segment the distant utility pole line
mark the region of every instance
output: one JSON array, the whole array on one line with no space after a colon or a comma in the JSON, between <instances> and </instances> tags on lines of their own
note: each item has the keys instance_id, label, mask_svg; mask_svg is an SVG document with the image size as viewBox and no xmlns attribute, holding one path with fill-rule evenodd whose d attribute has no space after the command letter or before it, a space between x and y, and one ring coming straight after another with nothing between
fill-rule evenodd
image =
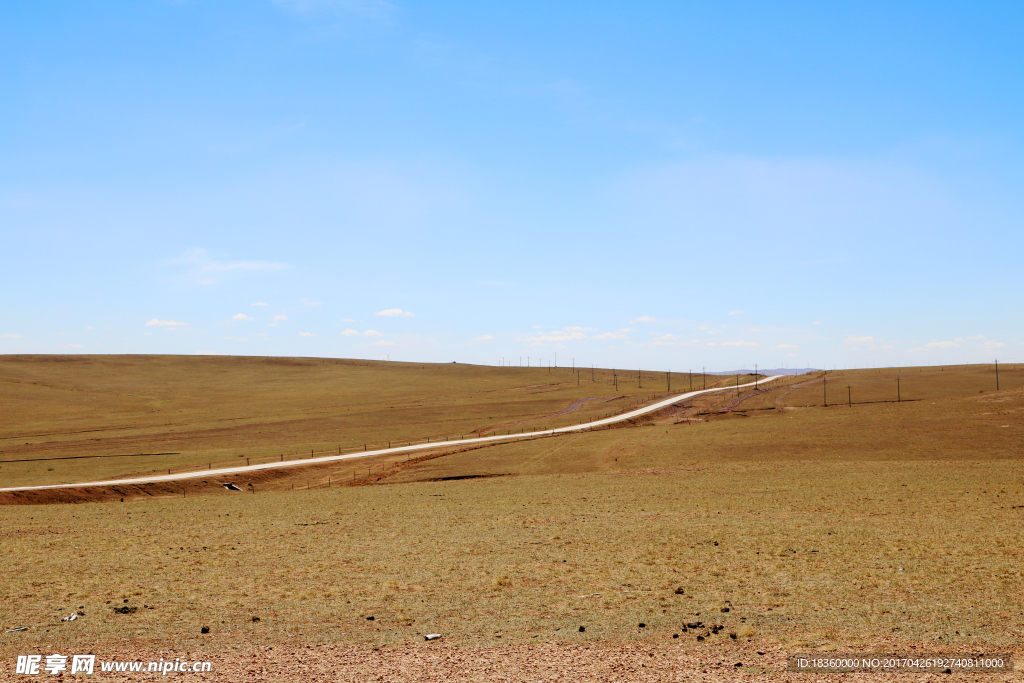
<instances>
[{"instance_id":1,"label":"distant utility pole line","mask_svg":"<svg viewBox=\"0 0 1024 683\"><path fill-rule=\"evenodd\" d=\"M995 370L996 384L996 388L997 392L1000 388L999 383L999 372L998 359L996 359L995 362Z\"/></svg>"}]
</instances>

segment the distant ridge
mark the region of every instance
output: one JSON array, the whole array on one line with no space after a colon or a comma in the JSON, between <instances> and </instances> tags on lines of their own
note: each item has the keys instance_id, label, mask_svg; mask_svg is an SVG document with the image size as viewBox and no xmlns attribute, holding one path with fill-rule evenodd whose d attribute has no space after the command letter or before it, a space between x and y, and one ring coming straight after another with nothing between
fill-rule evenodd
<instances>
[{"instance_id":1,"label":"distant ridge","mask_svg":"<svg viewBox=\"0 0 1024 683\"><path fill-rule=\"evenodd\" d=\"M814 372L819 372L820 369L813 368L786 368L764 369L758 368L758 374L771 376L778 375L799 375ZM737 369L739 370L712 372L705 373L711 375L720 375L753 374L754 371L750 369Z\"/></svg>"}]
</instances>

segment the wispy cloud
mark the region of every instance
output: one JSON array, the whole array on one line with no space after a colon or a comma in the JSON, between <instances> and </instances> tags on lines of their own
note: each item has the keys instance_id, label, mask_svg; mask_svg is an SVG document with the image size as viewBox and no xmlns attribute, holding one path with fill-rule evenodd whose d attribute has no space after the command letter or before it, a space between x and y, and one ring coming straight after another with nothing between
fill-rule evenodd
<instances>
[{"instance_id":1,"label":"wispy cloud","mask_svg":"<svg viewBox=\"0 0 1024 683\"><path fill-rule=\"evenodd\" d=\"M310 332L299 332L298 335L304 337L312 337L316 336L314 333Z\"/></svg>"},{"instance_id":2,"label":"wispy cloud","mask_svg":"<svg viewBox=\"0 0 1024 683\"><path fill-rule=\"evenodd\" d=\"M754 341L727 341L722 343L723 346L740 347L754 347L759 346L759 343Z\"/></svg>"},{"instance_id":3,"label":"wispy cloud","mask_svg":"<svg viewBox=\"0 0 1024 683\"><path fill-rule=\"evenodd\" d=\"M225 336L224 339L230 341L239 341L243 342L248 341L248 339L243 337L231 336Z\"/></svg>"},{"instance_id":4,"label":"wispy cloud","mask_svg":"<svg viewBox=\"0 0 1024 683\"><path fill-rule=\"evenodd\" d=\"M543 333L532 336L515 338L517 342L539 345L549 344L553 343L558 344L570 341L576 341L588 339L585 330L590 328L580 328L566 328L562 330L547 333Z\"/></svg>"},{"instance_id":5,"label":"wispy cloud","mask_svg":"<svg viewBox=\"0 0 1024 683\"><path fill-rule=\"evenodd\" d=\"M875 340L872 336L848 336L845 340L845 344L856 345L867 345L874 344Z\"/></svg>"},{"instance_id":6,"label":"wispy cloud","mask_svg":"<svg viewBox=\"0 0 1024 683\"><path fill-rule=\"evenodd\" d=\"M634 324L640 322L651 323L657 320L653 317L644 315L630 321L630 324Z\"/></svg>"},{"instance_id":7,"label":"wispy cloud","mask_svg":"<svg viewBox=\"0 0 1024 683\"><path fill-rule=\"evenodd\" d=\"M385 309L374 314L375 316L386 317L414 317L413 313L409 311L404 311L398 308L391 309Z\"/></svg>"},{"instance_id":8,"label":"wispy cloud","mask_svg":"<svg viewBox=\"0 0 1024 683\"><path fill-rule=\"evenodd\" d=\"M274 0L275 5L304 16L311 16L319 14L350 14L380 21L390 20L396 10L392 4L383 0Z\"/></svg>"},{"instance_id":9,"label":"wispy cloud","mask_svg":"<svg viewBox=\"0 0 1024 683\"><path fill-rule=\"evenodd\" d=\"M183 327L187 327L188 323L170 320L161 320L154 318L144 324L145 326L162 327L166 328Z\"/></svg>"},{"instance_id":10,"label":"wispy cloud","mask_svg":"<svg viewBox=\"0 0 1024 683\"><path fill-rule=\"evenodd\" d=\"M232 316L234 320L246 321L250 321L254 319L254 318L243 313L239 313Z\"/></svg>"},{"instance_id":11,"label":"wispy cloud","mask_svg":"<svg viewBox=\"0 0 1024 683\"><path fill-rule=\"evenodd\" d=\"M13 333L5 333L1 335L0 334L0 338L16 339L20 339L23 338L22 335L17 334Z\"/></svg>"},{"instance_id":12,"label":"wispy cloud","mask_svg":"<svg viewBox=\"0 0 1024 683\"><path fill-rule=\"evenodd\" d=\"M345 329L347 330L343 330L340 334L342 336L357 336L360 334L357 330L351 329Z\"/></svg>"},{"instance_id":13,"label":"wispy cloud","mask_svg":"<svg viewBox=\"0 0 1024 683\"><path fill-rule=\"evenodd\" d=\"M789 344L780 344L772 348L776 350L795 350L799 348L799 345Z\"/></svg>"},{"instance_id":14,"label":"wispy cloud","mask_svg":"<svg viewBox=\"0 0 1024 683\"><path fill-rule=\"evenodd\" d=\"M85 347L84 346L80 344L76 343L68 343L61 345L66 348L76 349L80 349Z\"/></svg>"},{"instance_id":15,"label":"wispy cloud","mask_svg":"<svg viewBox=\"0 0 1024 683\"><path fill-rule=\"evenodd\" d=\"M384 346L393 346L396 344L395 343L391 341L381 340L373 343L373 345Z\"/></svg>"},{"instance_id":16,"label":"wispy cloud","mask_svg":"<svg viewBox=\"0 0 1024 683\"><path fill-rule=\"evenodd\" d=\"M250 306L255 307L264 307L268 305L267 303L263 302L255 302L257 303L250 304Z\"/></svg>"},{"instance_id":17,"label":"wispy cloud","mask_svg":"<svg viewBox=\"0 0 1024 683\"><path fill-rule=\"evenodd\" d=\"M820 321L816 321L812 322L812 325L819 325L824 324Z\"/></svg>"},{"instance_id":18,"label":"wispy cloud","mask_svg":"<svg viewBox=\"0 0 1024 683\"><path fill-rule=\"evenodd\" d=\"M363 332L364 336L377 337L384 336L381 332L374 330L370 329Z\"/></svg>"},{"instance_id":19,"label":"wispy cloud","mask_svg":"<svg viewBox=\"0 0 1024 683\"><path fill-rule=\"evenodd\" d=\"M742 315L744 314L744 311L740 310L733 310L728 313L729 316Z\"/></svg>"},{"instance_id":20,"label":"wispy cloud","mask_svg":"<svg viewBox=\"0 0 1024 683\"><path fill-rule=\"evenodd\" d=\"M482 335L477 337L476 338L475 336L474 341L490 341L494 339L494 337L490 335Z\"/></svg>"},{"instance_id":21,"label":"wispy cloud","mask_svg":"<svg viewBox=\"0 0 1024 683\"><path fill-rule=\"evenodd\" d=\"M193 284L204 286L216 284L222 277L233 275L260 273L279 271L287 268L288 264L272 261L250 260L231 260L215 257L204 249L197 248L188 250L178 257L166 261L167 265L185 267L185 278Z\"/></svg>"}]
</instances>

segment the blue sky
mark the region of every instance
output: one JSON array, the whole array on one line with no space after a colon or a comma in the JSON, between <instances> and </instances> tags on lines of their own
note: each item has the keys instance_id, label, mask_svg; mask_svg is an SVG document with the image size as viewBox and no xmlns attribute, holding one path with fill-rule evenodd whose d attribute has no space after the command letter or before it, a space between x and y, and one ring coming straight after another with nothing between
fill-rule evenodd
<instances>
[{"instance_id":1,"label":"blue sky","mask_svg":"<svg viewBox=\"0 0 1024 683\"><path fill-rule=\"evenodd\" d=\"M353 0L41 2L0 4L0 353L152 353L325 356L489 363L524 360L659 369L836 366L1023 361L1024 225L1024 6L1018 3L473 2Z\"/></svg>"}]
</instances>

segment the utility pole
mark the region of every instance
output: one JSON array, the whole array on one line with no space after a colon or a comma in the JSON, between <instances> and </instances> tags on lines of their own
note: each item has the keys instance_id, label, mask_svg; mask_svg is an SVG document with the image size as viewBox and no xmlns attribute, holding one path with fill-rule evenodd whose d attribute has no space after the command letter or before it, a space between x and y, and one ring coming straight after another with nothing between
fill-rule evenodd
<instances>
[{"instance_id":1,"label":"utility pole","mask_svg":"<svg viewBox=\"0 0 1024 683\"><path fill-rule=\"evenodd\" d=\"M896 379L898 395L898 402L901 402L900 385L900 379L898 376Z\"/></svg>"},{"instance_id":2,"label":"utility pole","mask_svg":"<svg viewBox=\"0 0 1024 683\"><path fill-rule=\"evenodd\" d=\"M670 370L666 373L667 385L667 393L671 394L671 370Z\"/></svg>"},{"instance_id":3,"label":"utility pole","mask_svg":"<svg viewBox=\"0 0 1024 683\"><path fill-rule=\"evenodd\" d=\"M995 363L996 387L997 392L1000 388L999 385L998 361L996 358Z\"/></svg>"},{"instance_id":4,"label":"utility pole","mask_svg":"<svg viewBox=\"0 0 1024 683\"><path fill-rule=\"evenodd\" d=\"M642 388L642 374L640 369L638 369L638 388Z\"/></svg>"},{"instance_id":5,"label":"utility pole","mask_svg":"<svg viewBox=\"0 0 1024 683\"><path fill-rule=\"evenodd\" d=\"M592 363L592 382L596 381L594 378L594 366Z\"/></svg>"},{"instance_id":6,"label":"utility pole","mask_svg":"<svg viewBox=\"0 0 1024 683\"><path fill-rule=\"evenodd\" d=\"M692 391L692 368L690 368L688 372L689 387L689 391L693 392Z\"/></svg>"},{"instance_id":7,"label":"utility pole","mask_svg":"<svg viewBox=\"0 0 1024 683\"><path fill-rule=\"evenodd\" d=\"M852 398L851 389L850 385L848 385L848 407L852 407Z\"/></svg>"},{"instance_id":8,"label":"utility pole","mask_svg":"<svg viewBox=\"0 0 1024 683\"><path fill-rule=\"evenodd\" d=\"M758 388L758 364L755 363L755 392Z\"/></svg>"},{"instance_id":9,"label":"utility pole","mask_svg":"<svg viewBox=\"0 0 1024 683\"><path fill-rule=\"evenodd\" d=\"M827 400L827 381L825 375L823 375L823 393L824 407L828 407Z\"/></svg>"},{"instance_id":10,"label":"utility pole","mask_svg":"<svg viewBox=\"0 0 1024 683\"><path fill-rule=\"evenodd\" d=\"M704 389L706 389L706 369L703 365L702 367L703 388Z\"/></svg>"},{"instance_id":11,"label":"utility pole","mask_svg":"<svg viewBox=\"0 0 1024 683\"><path fill-rule=\"evenodd\" d=\"M739 391L738 372L735 376L736 389L736 393L737 397L738 397L740 393Z\"/></svg>"}]
</instances>

